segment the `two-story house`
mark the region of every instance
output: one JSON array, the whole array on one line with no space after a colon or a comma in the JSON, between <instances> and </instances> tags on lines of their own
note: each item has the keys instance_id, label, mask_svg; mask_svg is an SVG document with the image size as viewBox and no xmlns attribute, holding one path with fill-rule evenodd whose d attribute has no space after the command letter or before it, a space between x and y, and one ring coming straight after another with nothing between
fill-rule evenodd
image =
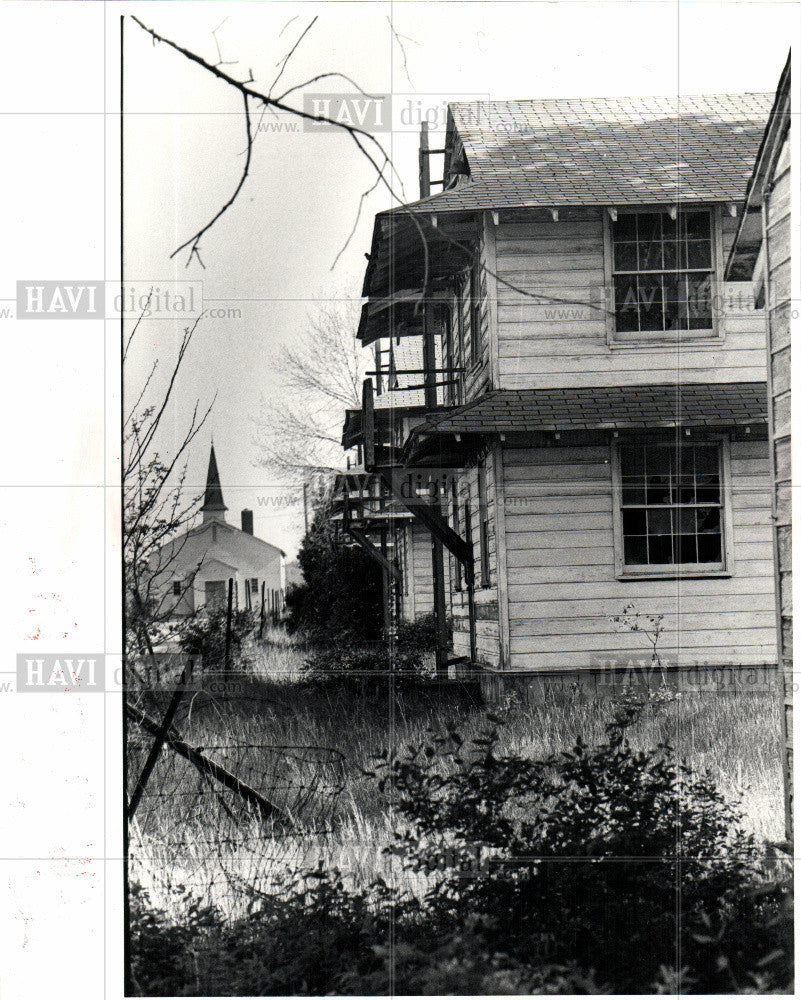
<instances>
[{"instance_id":1,"label":"two-story house","mask_svg":"<svg viewBox=\"0 0 801 1000\"><path fill-rule=\"evenodd\" d=\"M766 421L765 324L746 283L724 280L724 266L739 224L743 197L771 106L771 94L670 98L535 100L450 105L442 192L377 215L364 286L365 303L358 335L364 344L421 338L425 412L377 422L369 384L359 430L365 467L379 475L396 498L399 479L427 468L440 487L433 507L416 506L415 516L450 555L448 593L434 551L431 574L440 577L438 610L457 619L452 653L482 666L485 677L560 677L601 672L646 655L641 634L620 630L611 619L629 605L642 614L664 615L660 652L666 666L739 668L775 662L770 476Z\"/></svg>"}]
</instances>

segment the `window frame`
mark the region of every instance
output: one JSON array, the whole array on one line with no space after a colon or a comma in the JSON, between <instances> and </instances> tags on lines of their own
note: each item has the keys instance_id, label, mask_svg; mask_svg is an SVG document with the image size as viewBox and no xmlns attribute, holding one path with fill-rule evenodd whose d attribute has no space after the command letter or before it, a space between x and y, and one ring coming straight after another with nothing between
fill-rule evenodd
<instances>
[{"instance_id":1,"label":"window frame","mask_svg":"<svg viewBox=\"0 0 801 1000\"><path fill-rule=\"evenodd\" d=\"M613 220L608 210L603 211L604 276L606 291L607 313L606 317L607 345L611 348L647 348L655 346L675 346L679 344L691 344L697 346L722 343L725 339L725 325L720 307L723 300L723 238L721 209L719 205L703 204L699 205L687 204L683 208L684 213L706 211L710 214L712 328L697 330L637 331L617 331L615 309ZM617 215L657 213L668 215L667 207L663 205L635 205L616 210Z\"/></svg>"},{"instance_id":2,"label":"window frame","mask_svg":"<svg viewBox=\"0 0 801 1000\"><path fill-rule=\"evenodd\" d=\"M172 579L172 597L179 597L183 596L183 581L179 579Z\"/></svg>"},{"instance_id":3,"label":"window frame","mask_svg":"<svg viewBox=\"0 0 801 1000\"><path fill-rule=\"evenodd\" d=\"M621 457L621 447L636 444L658 446L677 443L677 436L629 435L612 441L611 450L614 551L616 580L718 578L728 578L734 574L734 558L732 524L730 439L728 434L703 433L682 440L684 444L705 445L716 444L719 450L721 501L721 546L722 564L720 568L708 568L702 563L686 563L642 565L626 565L624 550Z\"/></svg>"}]
</instances>

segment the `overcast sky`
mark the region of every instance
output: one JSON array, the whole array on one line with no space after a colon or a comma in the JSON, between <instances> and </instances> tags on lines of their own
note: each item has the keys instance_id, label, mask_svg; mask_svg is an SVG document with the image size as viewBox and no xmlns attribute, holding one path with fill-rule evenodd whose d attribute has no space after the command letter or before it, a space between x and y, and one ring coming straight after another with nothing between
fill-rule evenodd
<instances>
[{"instance_id":1,"label":"overcast sky","mask_svg":"<svg viewBox=\"0 0 801 1000\"><path fill-rule=\"evenodd\" d=\"M373 183L372 171L345 135L310 133L284 119L265 118L255 144L249 177L238 201L202 241L203 269L184 252L171 262L169 253L212 217L232 193L240 175L245 145L241 98L228 87L165 46L155 46L130 19L125 28L125 271L126 277L152 283L173 279L202 281L206 307L241 310L241 317L203 320L186 361L175 409L175 434L181 433L195 400L217 399L208 429L193 451L189 471L192 484L203 486L210 437L213 432L229 519L238 525L241 507L254 508L256 534L294 553L302 531L302 507L287 508L287 492L260 467L254 427L265 398L280 402L283 389L274 376L273 359L280 346L303 334L308 316L320 302L359 293L375 213L388 205L387 195L377 191L367 204L351 244L335 269L331 267L353 224L361 192ZM244 80L252 69L256 87L270 88L280 61L315 14L319 17L280 78L286 88L323 72L344 72L369 93L392 93L395 129L383 138L403 179L408 200L417 197L417 136L420 109L442 121L447 100L632 95L668 95L775 90L791 38L797 34L797 4L763 2L531 2L527 2L153 3L135 5L134 13L155 30L212 61L233 62L224 69ZM133 392L153 356L171 357L182 326L159 319L145 326L139 352L126 374L127 392ZM408 76L387 19L404 39ZM346 83L312 89L346 90ZM293 97L302 106L303 91Z\"/></svg>"}]
</instances>

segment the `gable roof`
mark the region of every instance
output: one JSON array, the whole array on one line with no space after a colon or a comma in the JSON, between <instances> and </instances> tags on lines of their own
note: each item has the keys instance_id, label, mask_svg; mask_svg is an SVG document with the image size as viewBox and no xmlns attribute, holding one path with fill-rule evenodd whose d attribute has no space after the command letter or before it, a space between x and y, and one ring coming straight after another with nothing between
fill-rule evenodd
<instances>
[{"instance_id":1,"label":"gable roof","mask_svg":"<svg viewBox=\"0 0 801 1000\"><path fill-rule=\"evenodd\" d=\"M409 210L433 212L501 208L737 201L742 199L771 108L773 94L724 95L461 102L449 105L448 147L453 160L454 136L463 146L470 175L450 189L392 212Z\"/></svg>"}]
</instances>

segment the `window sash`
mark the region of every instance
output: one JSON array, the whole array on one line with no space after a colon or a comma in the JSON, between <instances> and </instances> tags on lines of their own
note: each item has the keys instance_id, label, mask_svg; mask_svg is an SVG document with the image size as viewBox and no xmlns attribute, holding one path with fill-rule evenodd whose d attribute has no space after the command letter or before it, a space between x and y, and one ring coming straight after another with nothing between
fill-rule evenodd
<instances>
[{"instance_id":1,"label":"window sash","mask_svg":"<svg viewBox=\"0 0 801 1000\"><path fill-rule=\"evenodd\" d=\"M664 212L627 212L611 225L609 246L611 255L610 270L614 306L612 320L615 333L625 337L635 335L647 338L669 333L692 334L704 333L713 329L712 298L714 293L715 255L714 216L708 209L680 214L675 222ZM660 266L638 266L652 262L642 259L657 255ZM704 224L699 228L697 219L690 223L691 216L704 217ZM621 260L624 248L635 260ZM643 289L637 278L649 279ZM699 254L708 259L702 264L697 263ZM627 289L624 298L620 295L624 283ZM653 228L658 218L658 232Z\"/></svg>"},{"instance_id":2,"label":"window sash","mask_svg":"<svg viewBox=\"0 0 801 1000\"><path fill-rule=\"evenodd\" d=\"M662 571L720 572L726 569L726 490L722 443L705 441L681 445L652 442L622 444L617 447L616 463L618 482L617 498L620 552L619 558L623 573L645 574ZM636 474L627 473L626 450L630 451L629 460L641 449L641 455L635 459ZM710 467L709 454L702 458L699 472L698 454L702 449L707 452L712 448L716 451L714 467ZM649 499L648 492L665 494L665 500ZM692 450L692 475L687 470L686 458ZM680 500L681 490L688 490L694 499ZM640 495L640 499L623 501L628 492ZM682 559L682 552L693 557Z\"/></svg>"}]
</instances>

